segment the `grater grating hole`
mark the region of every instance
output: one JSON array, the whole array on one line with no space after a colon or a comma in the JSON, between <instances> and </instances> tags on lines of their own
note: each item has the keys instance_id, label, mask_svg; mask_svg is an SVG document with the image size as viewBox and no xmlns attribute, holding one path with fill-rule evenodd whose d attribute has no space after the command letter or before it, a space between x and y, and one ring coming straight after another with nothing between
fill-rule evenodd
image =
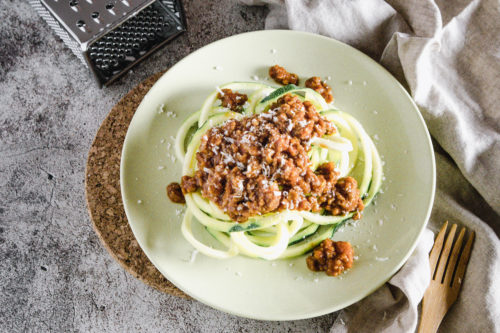
<instances>
[{"instance_id":1,"label":"grater grating hole","mask_svg":"<svg viewBox=\"0 0 500 333\"><path fill-rule=\"evenodd\" d=\"M102 37L88 48L88 55L91 62L95 66L103 80L107 80L114 75L121 72L125 68L147 53L150 49L170 36L177 34L176 27L179 23L177 22L175 17L165 13L165 8L160 4L156 3L146 8L112 31ZM112 2L107 1L105 7L109 11L115 7ZM95 12L90 16L95 20L94 16L99 17L99 12Z\"/></svg>"}]
</instances>

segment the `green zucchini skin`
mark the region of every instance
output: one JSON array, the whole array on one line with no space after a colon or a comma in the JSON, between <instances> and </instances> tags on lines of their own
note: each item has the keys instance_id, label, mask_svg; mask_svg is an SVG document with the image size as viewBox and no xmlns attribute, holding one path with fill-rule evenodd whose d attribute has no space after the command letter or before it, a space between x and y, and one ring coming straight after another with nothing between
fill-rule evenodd
<instances>
[{"instance_id":1,"label":"green zucchini skin","mask_svg":"<svg viewBox=\"0 0 500 333\"><path fill-rule=\"evenodd\" d=\"M288 84L288 85L281 87L277 89L273 92L263 99L262 99L260 103L265 103L269 101L274 100L278 98L283 95L292 90L298 89L298 87L296 85L292 84Z\"/></svg>"}]
</instances>

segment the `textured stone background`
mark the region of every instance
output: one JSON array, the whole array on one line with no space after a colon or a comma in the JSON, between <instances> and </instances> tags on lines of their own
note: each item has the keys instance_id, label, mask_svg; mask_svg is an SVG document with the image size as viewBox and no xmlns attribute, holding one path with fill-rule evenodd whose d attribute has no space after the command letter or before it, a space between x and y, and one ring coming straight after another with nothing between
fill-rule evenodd
<instances>
[{"instance_id":1,"label":"textured stone background","mask_svg":"<svg viewBox=\"0 0 500 333\"><path fill-rule=\"evenodd\" d=\"M262 8L248 8L231 1L184 0L189 28L188 32L155 54L111 87L100 90L94 84L87 70L53 33L28 4L17 0L1 0L0 6L0 332L74 332L158 332L258 332L263 331L282 332L327 331L336 315L294 322L263 322L234 317L208 307L196 301L189 301L163 294L145 285L128 274L109 256L94 233L87 213L84 195L84 172L88 149L101 122L111 108L127 91L152 74L172 65L191 52L215 40L245 31L262 29L266 10Z\"/></svg>"}]
</instances>

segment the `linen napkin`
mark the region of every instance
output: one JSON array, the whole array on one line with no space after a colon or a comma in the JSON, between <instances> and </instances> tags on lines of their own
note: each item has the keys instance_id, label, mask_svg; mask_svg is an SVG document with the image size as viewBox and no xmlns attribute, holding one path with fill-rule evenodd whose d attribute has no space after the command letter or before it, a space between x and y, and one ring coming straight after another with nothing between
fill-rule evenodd
<instances>
[{"instance_id":1,"label":"linen napkin","mask_svg":"<svg viewBox=\"0 0 500 333\"><path fill-rule=\"evenodd\" d=\"M500 111L497 103L500 98L500 1L496 0L349 0L239 0L246 5L267 5L270 10L266 20L266 29L283 28L313 32L334 38L358 48L386 67L408 90L417 104L435 141L437 173L436 197L429 225L430 230L437 231L445 220L466 226L476 232L476 238L460 297L443 321L439 332L500 332L500 216ZM418 306L430 281L428 254L433 244L433 232L426 230L413 254L405 265L387 284L371 295L337 314L331 332L412 332L416 330L418 319Z\"/></svg>"}]
</instances>

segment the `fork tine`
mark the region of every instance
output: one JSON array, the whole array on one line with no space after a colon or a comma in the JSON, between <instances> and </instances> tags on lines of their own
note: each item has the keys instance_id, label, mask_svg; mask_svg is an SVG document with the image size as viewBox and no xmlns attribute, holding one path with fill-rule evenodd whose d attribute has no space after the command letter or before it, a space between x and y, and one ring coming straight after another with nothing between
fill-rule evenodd
<instances>
[{"instance_id":1,"label":"fork tine","mask_svg":"<svg viewBox=\"0 0 500 333\"><path fill-rule=\"evenodd\" d=\"M452 247L455 234L457 228L457 224L453 224L447 237L445 243L444 247L441 254L437 268L436 273L434 280L435 280L440 283L442 281L443 277L447 264L450 252Z\"/></svg>"},{"instance_id":2,"label":"fork tine","mask_svg":"<svg viewBox=\"0 0 500 333\"><path fill-rule=\"evenodd\" d=\"M440 255L443 244L444 238L448 224L447 220L443 225L441 229L436 237L434 244L429 257L431 272L431 279L433 278L439 256Z\"/></svg>"},{"instance_id":3,"label":"fork tine","mask_svg":"<svg viewBox=\"0 0 500 333\"><path fill-rule=\"evenodd\" d=\"M452 286L453 287L460 287L461 284L463 280L469 259L473 242L474 242L475 234L472 230L469 236L469 237L461 255L460 258L454 280Z\"/></svg>"},{"instance_id":4,"label":"fork tine","mask_svg":"<svg viewBox=\"0 0 500 333\"><path fill-rule=\"evenodd\" d=\"M452 286L450 284L452 280L453 274L455 270L457 261L459 256L462 245L462 244L466 229L467 228L463 227L462 228L454 245L453 248L446 271L444 279L444 284L448 286Z\"/></svg>"}]
</instances>

